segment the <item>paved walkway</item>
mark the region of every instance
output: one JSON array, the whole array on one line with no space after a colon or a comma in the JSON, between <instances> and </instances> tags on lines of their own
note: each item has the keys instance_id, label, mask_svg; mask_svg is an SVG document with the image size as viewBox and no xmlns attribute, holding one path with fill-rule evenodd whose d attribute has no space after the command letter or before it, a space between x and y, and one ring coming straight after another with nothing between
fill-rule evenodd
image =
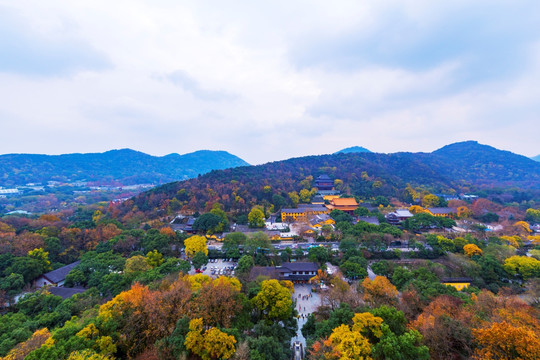
<instances>
[{"instance_id":1,"label":"paved walkway","mask_svg":"<svg viewBox=\"0 0 540 360\"><path fill-rule=\"evenodd\" d=\"M373 272L371 268L371 264L369 262L367 269L367 271L369 279L373 281L377 275Z\"/></svg>"},{"instance_id":2,"label":"paved walkway","mask_svg":"<svg viewBox=\"0 0 540 360\"><path fill-rule=\"evenodd\" d=\"M294 287L295 291L292 299L296 301L296 309L300 316L297 321L298 326L297 335L291 339L291 344L295 341L300 341L305 349L306 345L305 339L301 331L302 326L306 323L307 319L307 315L313 313L320 305L320 297L317 293L311 292L312 285L300 284L295 284Z\"/></svg>"}]
</instances>

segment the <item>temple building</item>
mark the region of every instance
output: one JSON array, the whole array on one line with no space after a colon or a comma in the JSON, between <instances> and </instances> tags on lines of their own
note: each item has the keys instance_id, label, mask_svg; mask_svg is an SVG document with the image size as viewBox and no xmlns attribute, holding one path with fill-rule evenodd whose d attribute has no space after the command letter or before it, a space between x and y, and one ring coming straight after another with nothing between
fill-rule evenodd
<instances>
[{"instance_id":1,"label":"temple building","mask_svg":"<svg viewBox=\"0 0 540 360\"><path fill-rule=\"evenodd\" d=\"M343 211L352 215L354 211L359 205L354 198L336 198L329 201L331 203L325 206L331 211L334 210L339 210Z\"/></svg>"},{"instance_id":2,"label":"temple building","mask_svg":"<svg viewBox=\"0 0 540 360\"><path fill-rule=\"evenodd\" d=\"M296 209L281 209L281 218L282 222L293 222L298 220L302 220L307 221L310 217L330 212L325 206L321 205L301 205Z\"/></svg>"},{"instance_id":3,"label":"temple building","mask_svg":"<svg viewBox=\"0 0 540 360\"><path fill-rule=\"evenodd\" d=\"M328 175L324 174L318 177L315 182L315 185L319 191L323 191L332 190L334 189L334 182Z\"/></svg>"}]
</instances>

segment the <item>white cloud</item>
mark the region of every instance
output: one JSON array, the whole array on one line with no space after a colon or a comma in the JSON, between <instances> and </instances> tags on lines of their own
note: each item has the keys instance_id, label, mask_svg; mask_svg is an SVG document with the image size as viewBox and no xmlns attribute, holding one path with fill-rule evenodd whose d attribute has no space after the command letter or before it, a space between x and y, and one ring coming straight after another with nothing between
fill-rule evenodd
<instances>
[{"instance_id":1,"label":"white cloud","mask_svg":"<svg viewBox=\"0 0 540 360\"><path fill-rule=\"evenodd\" d=\"M205 148L227 150L253 163L304 155L333 152L347 146L360 145L379 152L406 151L431 151L450 142L471 139L528 155L540 154L534 134L539 131L538 110L539 52L538 5L531 1L507 5L503 2L454 2L444 5L428 1L348 1L337 4L319 1L236 2L120 1L0 1L9 18L0 29L0 36L17 34L31 51L17 52L8 46L9 67L0 61L0 120L6 132L0 132L0 153L21 152L55 153L97 151L127 147L153 154L184 153Z\"/></svg>"}]
</instances>

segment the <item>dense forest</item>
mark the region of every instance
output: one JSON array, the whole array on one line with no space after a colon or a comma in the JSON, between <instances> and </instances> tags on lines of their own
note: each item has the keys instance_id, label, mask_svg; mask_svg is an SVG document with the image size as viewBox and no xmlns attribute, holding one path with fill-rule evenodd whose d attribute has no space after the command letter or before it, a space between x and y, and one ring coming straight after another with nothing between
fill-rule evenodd
<instances>
[{"instance_id":1,"label":"dense forest","mask_svg":"<svg viewBox=\"0 0 540 360\"><path fill-rule=\"evenodd\" d=\"M299 330L305 340L303 354L309 360L363 359L368 360L540 359L540 199L537 179L540 173L531 160L470 142L446 147L433 154L340 154L300 158L258 166L215 171L191 180L167 184L120 203L103 202L47 214L24 216L13 215L0 218L0 355L3 359L87 359L97 360L130 359L185 359L290 360L295 353ZM271 239L265 229L265 218L281 207L311 202L315 180L319 174L329 174L344 196L355 196L362 205L349 213L334 209L328 215L333 224L322 226L317 236L296 235L291 241ZM299 285L272 275L278 267L293 263L313 262L318 270L307 284ZM36 281L45 273L72 264L63 287L77 292L71 296L55 296L55 287L36 288ZM170 220L186 212L194 216L193 233L174 231ZM389 223L384 215L406 206L412 216L397 224ZM451 217L433 216L429 207L446 206L456 209ZM446 200L440 193L474 192L476 197ZM513 174L522 174L530 186L519 190ZM478 151L474 158L461 159L461 148ZM314 310L305 310L306 297L317 301ZM217 260L226 267L219 274L210 268ZM230 228L234 222L246 224L243 233Z\"/></svg>"},{"instance_id":2,"label":"dense forest","mask_svg":"<svg viewBox=\"0 0 540 360\"><path fill-rule=\"evenodd\" d=\"M338 212L331 214L338 223L328 236L339 243L339 252L328 247L312 246L307 251L275 248L264 233L231 233L224 238L222 253L209 249L203 236L174 233L164 222L122 224L105 213L106 207L89 207L72 212L35 218L5 217L0 223L0 292L6 305L0 316L0 355L8 359L243 359L291 359L290 342L296 335L300 312L292 283L261 276L253 278L249 273L254 266L278 265L290 260L315 262L322 268L312 280L314 286L325 284L328 290L319 293L321 304L307 319L301 330L306 338L307 359L538 359L540 346L540 283L539 236L530 236L530 229L522 222L506 230L508 235L473 232L463 236L442 232L413 236L404 229L385 224L352 223L352 217ZM13 297L44 272L76 260L81 261L67 276L65 286L84 288L85 292L63 300L45 290L28 293L14 304ZM190 262L179 259L182 247L194 266L201 267L213 258L233 257L238 264L237 275L233 277L192 274ZM446 277L470 277L472 285L462 291L442 284ZM388 243L406 239L419 251L403 253L388 248ZM532 257L524 256L524 242L528 238L537 246ZM531 220L540 218L540 210L527 212ZM340 272L326 273L326 264L336 266ZM377 276L373 279L367 278L368 264Z\"/></svg>"},{"instance_id":3,"label":"dense forest","mask_svg":"<svg viewBox=\"0 0 540 360\"><path fill-rule=\"evenodd\" d=\"M406 190L407 186L424 188L433 193L454 194L476 192L483 194L491 193L495 198L504 192L507 202L520 202L538 198L540 194L540 164L525 157L473 142L465 142L447 146L432 153L403 153L389 154L359 153L313 156L298 158L256 166L236 168L212 172L191 180L163 185L142 194L125 203L118 209L123 214L141 211L149 215L159 215L161 211L208 211L216 201L224 206L224 210L242 213L248 211L255 205L273 206L276 211L281 207L297 205L289 194L312 189L315 179L322 174L327 174L334 179L336 189L360 199L371 199L378 196L395 197L407 202L412 201Z\"/></svg>"},{"instance_id":4,"label":"dense forest","mask_svg":"<svg viewBox=\"0 0 540 360\"><path fill-rule=\"evenodd\" d=\"M214 151L204 150L182 155L174 154L158 157L128 149L107 151L103 153L53 155L15 154L0 155L0 171L3 175L0 179L0 185L5 187L30 183L46 183L50 181L69 182L84 181L104 184L117 183L125 185L147 183L162 183L195 177L213 170L248 165L245 161L224 151Z\"/></svg>"}]
</instances>

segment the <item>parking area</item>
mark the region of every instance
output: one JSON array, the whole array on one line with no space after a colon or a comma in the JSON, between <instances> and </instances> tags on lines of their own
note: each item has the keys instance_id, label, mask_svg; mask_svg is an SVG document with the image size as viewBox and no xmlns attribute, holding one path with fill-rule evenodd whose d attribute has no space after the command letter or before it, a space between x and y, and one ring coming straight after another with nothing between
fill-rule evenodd
<instances>
[{"instance_id":1,"label":"parking area","mask_svg":"<svg viewBox=\"0 0 540 360\"><path fill-rule=\"evenodd\" d=\"M203 274L215 277L222 276L234 276L236 273L237 262L232 259L209 259L209 263L201 269ZM191 269L193 270L189 273L195 273L195 270Z\"/></svg>"}]
</instances>

